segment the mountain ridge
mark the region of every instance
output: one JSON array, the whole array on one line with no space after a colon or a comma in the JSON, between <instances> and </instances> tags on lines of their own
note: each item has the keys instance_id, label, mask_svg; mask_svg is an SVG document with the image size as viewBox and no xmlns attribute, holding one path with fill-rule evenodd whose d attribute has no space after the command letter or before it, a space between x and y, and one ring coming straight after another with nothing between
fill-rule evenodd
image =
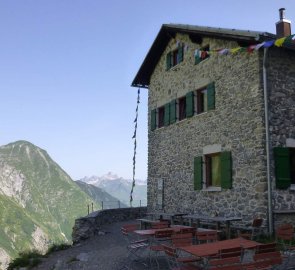
<instances>
[{"instance_id":1,"label":"mountain ridge","mask_svg":"<svg viewBox=\"0 0 295 270\"><path fill-rule=\"evenodd\" d=\"M93 185L100 188L127 205L130 205L130 193L132 186L132 180L119 177L115 174L109 172L105 175L101 176L93 176L89 177L85 176L85 177L79 180L80 181ZM133 200L132 206L139 206L146 203L147 197L147 185L145 180L136 180L136 184L134 189Z\"/></svg>"}]
</instances>

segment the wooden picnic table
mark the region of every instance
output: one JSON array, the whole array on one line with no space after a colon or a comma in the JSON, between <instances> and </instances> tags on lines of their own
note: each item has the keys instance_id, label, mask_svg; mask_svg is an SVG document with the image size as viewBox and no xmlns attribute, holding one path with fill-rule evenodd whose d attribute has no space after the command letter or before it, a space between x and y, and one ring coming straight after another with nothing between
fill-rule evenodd
<instances>
[{"instance_id":1,"label":"wooden picnic table","mask_svg":"<svg viewBox=\"0 0 295 270\"><path fill-rule=\"evenodd\" d=\"M193 214L189 215L184 215L183 218L185 218L189 219L189 225L192 226L193 220L196 220L196 223L197 227L200 227L200 221L206 221L215 222L216 224L216 229L219 230L220 230L220 225L221 223L225 223L225 228L226 238L229 239L230 237L230 223L233 221L240 221L243 219L240 217L231 217L213 216L213 217L202 215L196 214Z\"/></svg>"},{"instance_id":2,"label":"wooden picnic table","mask_svg":"<svg viewBox=\"0 0 295 270\"><path fill-rule=\"evenodd\" d=\"M150 212L146 214L149 215L153 217L154 219L157 218L165 218L165 217L169 219L172 225L173 223L174 225L174 221L175 217L180 217L178 218L182 219L182 216L187 215L187 213L174 213L158 212Z\"/></svg>"},{"instance_id":3,"label":"wooden picnic table","mask_svg":"<svg viewBox=\"0 0 295 270\"><path fill-rule=\"evenodd\" d=\"M168 228L160 229L152 229L140 230L136 230L133 232L141 236L154 236L156 231L167 230L167 229L171 229L176 233L177 233L183 228L192 228L191 226L179 225L172 225ZM214 230L202 228L197 228L197 231L216 231Z\"/></svg>"},{"instance_id":4,"label":"wooden picnic table","mask_svg":"<svg viewBox=\"0 0 295 270\"><path fill-rule=\"evenodd\" d=\"M141 229L146 229L146 225L149 224L149 225L152 224L159 223L159 222L158 220L154 220L143 218L139 218L141 219L137 219L135 220L140 221L140 229L143 230Z\"/></svg>"},{"instance_id":5,"label":"wooden picnic table","mask_svg":"<svg viewBox=\"0 0 295 270\"><path fill-rule=\"evenodd\" d=\"M260 245L260 243L242 238L236 238L234 239L233 239L218 241L212 243L208 243L189 246L184 247L180 247L180 249L193 255L198 257L207 258L211 256L217 255L221 249L241 247L245 249L252 249Z\"/></svg>"}]
</instances>

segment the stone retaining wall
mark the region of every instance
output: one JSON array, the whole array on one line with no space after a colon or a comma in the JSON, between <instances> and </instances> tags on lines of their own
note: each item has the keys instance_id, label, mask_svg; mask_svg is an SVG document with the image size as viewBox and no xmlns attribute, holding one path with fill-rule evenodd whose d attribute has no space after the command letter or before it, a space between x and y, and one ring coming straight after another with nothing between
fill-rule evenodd
<instances>
[{"instance_id":1,"label":"stone retaining wall","mask_svg":"<svg viewBox=\"0 0 295 270\"><path fill-rule=\"evenodd\" d=\"M73 228L72 236L73 244L76 244L83 240L87 239L95 235L99 234L100 229L102 225L128 220L133 220L145 216L147 211L147 207L133 207L131 208L110 209L93 212L89 215L75 220L75 224Z\"/></svg>"}]
</instances>

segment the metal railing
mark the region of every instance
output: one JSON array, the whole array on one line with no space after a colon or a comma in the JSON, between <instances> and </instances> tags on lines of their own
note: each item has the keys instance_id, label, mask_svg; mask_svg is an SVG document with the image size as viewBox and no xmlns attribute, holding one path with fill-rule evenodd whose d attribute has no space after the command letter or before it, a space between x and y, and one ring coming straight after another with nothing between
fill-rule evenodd
<instances>
[{"instance_id":1,"label":"metal railing","mask_svg":"<svg viewBox=\"0 0 295 270\"><path fill-rule=\"evenodd\" d=\"M101 201L100 204L101 208L99 209L94 209L94 204L92 203L87 205L88 215L92 212L97 211L95 210L113 209L123 208L136 207L142 207L147 206L147 200L133 200L132 205L130 205L130 203L123 202L118 200L119 201Z\"/></svg>"}]
</instances>

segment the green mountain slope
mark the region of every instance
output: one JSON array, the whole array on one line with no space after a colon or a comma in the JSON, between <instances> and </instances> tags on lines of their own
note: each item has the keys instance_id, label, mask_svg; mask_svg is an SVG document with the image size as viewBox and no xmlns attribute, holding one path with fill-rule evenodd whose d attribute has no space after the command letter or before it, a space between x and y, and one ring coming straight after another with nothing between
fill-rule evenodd
<instances>
[{"instance_id":1,"label":"green mountain slope","mask_svg":"<svg viewBox=\"0 0 295 270\"><path fill-rule=\"evenodd\" d=\"M30 248L34 248L44 251L51 243L71 241L72 227L76 218L87 215L87 205L93 201L89 196L78 187L75 183L50 157L45 151L26 141L20 141L0 147L0 248L4 249L12 258L19 252ZM95 204L95 208L99 210L99 205Z\"/></svg>"}]
</instances>

